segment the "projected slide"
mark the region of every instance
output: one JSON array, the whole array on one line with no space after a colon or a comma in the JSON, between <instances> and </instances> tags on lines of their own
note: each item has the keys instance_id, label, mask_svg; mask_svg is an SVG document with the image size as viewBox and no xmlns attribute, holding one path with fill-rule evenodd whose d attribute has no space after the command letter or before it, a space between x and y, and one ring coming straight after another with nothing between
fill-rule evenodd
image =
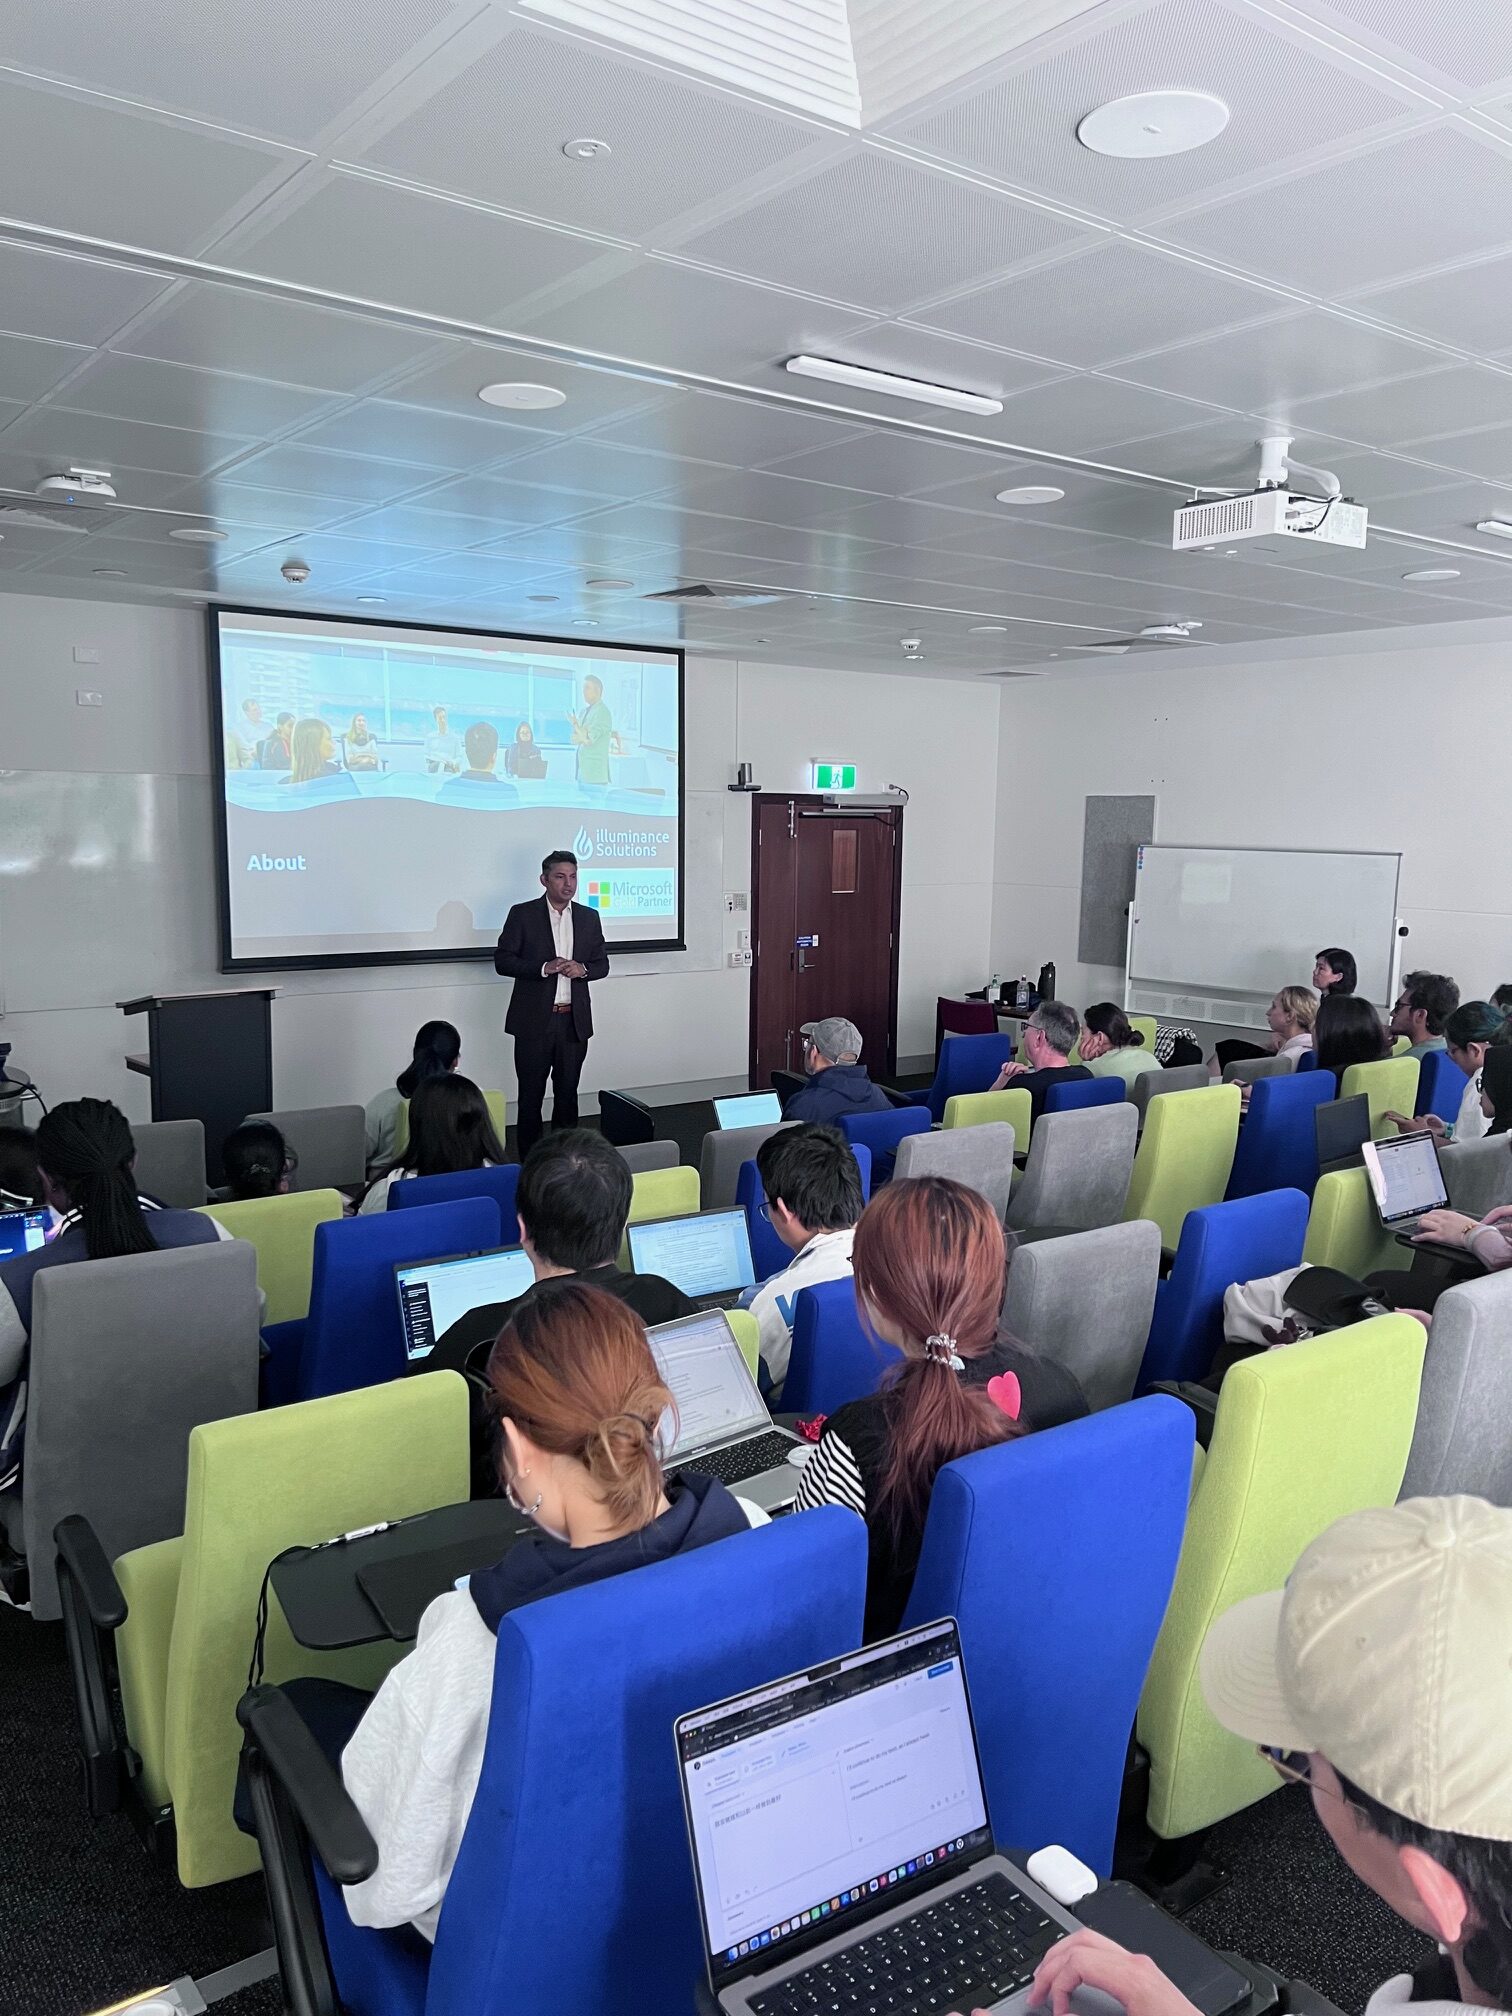
<instances>
[{"instance_id":1,"label":"projected slide","mask_svg":"<svg viewBox=\"0 0 1512 2016\"><path fill-rule=\"evenodd\" d=\"M537 892L541 857L559 847L579 855L579 901L598 909L608 943L648 948L681 943L681 653L215 609L210 615L223 829L222 967L440 957L491 950L509 905Z\"/></svg>"}]
</instances>

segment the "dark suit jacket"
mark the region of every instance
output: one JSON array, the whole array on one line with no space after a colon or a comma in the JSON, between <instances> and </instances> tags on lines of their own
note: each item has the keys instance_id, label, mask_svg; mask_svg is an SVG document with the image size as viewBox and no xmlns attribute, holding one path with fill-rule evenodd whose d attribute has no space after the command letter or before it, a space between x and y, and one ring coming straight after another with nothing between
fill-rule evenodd
<instances>
[{"instance_id":1,"label":"dark suit jacket","mask_svg":"<svg viewBox=\"0 0 1512 2016\"><path fill-rule=\"evenodd\" d=\"M546 896L515 905L509 911L495 950L495 971L515 980L504 1029L512 1035L543 1035L548 1028L556 993L557 977L542 978L542 966L557 957ZM574 902L571 907L574 959L586 966L588 979L571 982L574 1034L585 1043L594 1032L588 982L608 976L609 964L598 912Z\"/></svg>"}]
</instances>

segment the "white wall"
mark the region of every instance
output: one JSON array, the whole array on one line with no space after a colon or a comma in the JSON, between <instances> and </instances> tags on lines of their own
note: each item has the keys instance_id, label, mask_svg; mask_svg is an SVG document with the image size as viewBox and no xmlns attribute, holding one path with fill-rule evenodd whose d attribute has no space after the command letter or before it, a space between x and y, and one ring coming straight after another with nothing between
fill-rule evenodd
<instances>
[{"instance_id":1,"label":"white wall","mask_svg":"<svg viewBox=\"0 0 1512 2016\"><path fill-rule=\"evenodd\" d=\"M5 594L0 605L0 1030L50 1100L90 1092L115 1098L134 1119L148 1117L147 1081L125 1072L122 1053L145 1046L144 1024L123 1019L113 1003L140 993L243 984L218 976L203 617L200 611ZM935 993L982 982L991 920L998 692L987 685L689 659L687 689L688 885L687 952L617 959L611 979L596 990L596 1028L584 1087L744 1083L747 1062L749 975L724 963L743 918L726 914L725 893L750 889L750 803L727 791L737 760L749 760L766 789L806 788L809 759L831 753L858 760L863 788L901 782L912 794L905 820L899 1047L905 1057L931 1047ZM419 1021L440 1014L463 1030L465 1067L482 1082L514 1090L510 1045L501 1033L508 991L485 964L459 963L275 975L275 1098L286 1105L366 1099L397 1072ZM100 691L102 708L77 706L78 688ZM75 663L75 651L99 652L98 663Z\"/></svg>"},{"instance_id":2,"label":"white wall","mask_svg":"<svg viewBox=\"0 0 1512 2016\"><path fill-rule=\"evenodd\" d=\"M993 964L1015 974L1055 959L1058 991L1079 1008L1098 998L1121 999L1122 972L1083 967L1076 961L1084 800L1091 793L1155 793L1155 838L1163 843L1401 851L1405 964L1454 974L1468 1000L1512 978L1512 827L1505 767L1512 740L1512 644L1400 647L1388 650L1214 666L1196 653L1063 678L1008 683L1002 695ZM1276 975L1277 985L1310 979L1299 973Z\"/></svg>"}]
</instances>

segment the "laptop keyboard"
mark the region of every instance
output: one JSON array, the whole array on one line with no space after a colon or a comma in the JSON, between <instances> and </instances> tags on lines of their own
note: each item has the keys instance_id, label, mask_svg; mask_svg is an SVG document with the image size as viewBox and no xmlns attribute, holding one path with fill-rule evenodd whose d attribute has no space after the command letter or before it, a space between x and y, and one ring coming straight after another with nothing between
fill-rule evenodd
<instances>
[{"instance_id":1,"label":"laptop keyboard","mask_svg":"<svg viewBox=\"0 0 1512 2016\"><path fill-rule=\"evenodd\" d=\"M783 1465L794 1443L791 1437L774 1430L753 1438L702 1454L675 1467L715 1476L729 1486Z\"/></svg>"},{"instance_id":2,"label":"laptop keyboard","mask_svg":"<svg viewBox=\"0 0 1512 2016\"><path fill-rule=\"evenodd\" d=\"M871 1934L837 1954L752 1996L750 2006L757 2016L927 2016L932 2012L985 2008L1027 1986L1045 1952L1064 1931L999 1872L947 1896L905 1920Z\"/></svg>"}]
</instances>

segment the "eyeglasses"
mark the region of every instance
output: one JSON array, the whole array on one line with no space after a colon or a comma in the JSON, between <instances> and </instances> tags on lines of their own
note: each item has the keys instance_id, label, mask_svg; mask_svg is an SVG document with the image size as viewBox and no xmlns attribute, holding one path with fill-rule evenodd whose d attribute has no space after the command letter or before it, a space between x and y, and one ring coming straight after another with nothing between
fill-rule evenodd
<instances>
[{"instance_id":1,"label":"eyeglasses","mask_svg":"<svg viewBox=\"0 0 1512 2016\"><path fill-rule=\"evenodd\" d=\"M1259 1755L1269 1764L1284 1782L1304 1785L1311 1792L1335 1798L1364 1819L1362 1809L1339 1788L1322 1784L1313 1776L1311 1757L1305 1752L1283 1751L1260 1743L1256 1748Z\"/></svg>"},{"instance_id":2,"label":"eyeglasses","mask_svg":"<svg viewBox=\"0 0 1512 2016\"><path fill-rule=\"evenodd\" d=\"M761 1219L769 1225L773 1224L769 1202L763 1200L758 1206L758 1213Z\"/></svg>"}]
</instances>

